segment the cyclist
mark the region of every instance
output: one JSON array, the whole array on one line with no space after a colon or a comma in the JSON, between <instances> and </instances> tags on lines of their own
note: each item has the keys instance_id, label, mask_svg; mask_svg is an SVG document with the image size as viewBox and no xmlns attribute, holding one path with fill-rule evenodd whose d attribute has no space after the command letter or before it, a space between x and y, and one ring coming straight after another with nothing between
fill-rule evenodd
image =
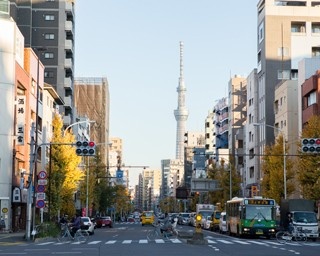
<instances>
[{"instance_id":1,"label":"cyclist","mask_svg":"<svg viewBox=\"0 0 320 256\"><path fill-rule=\"evenodd\" d=\"M170 220L170 218L168 214L169 213L165 213L165 218L162 220L163 224L163 225L160 230L162 234L164 232L162 231L167 231L171 229L172 228L172 224Z\"/></svg>"},{"instance_id":2,"label":"cyclist","mask_svg":"<svg viewBox=\"0 0 320 256\"><path fill-rule=\"evenodd\" d=\"M80 229L81 225L81 218L79 214L77 213L75 217L73 222L72 222L70 226L71 226L71 232L70 232L73 237L74 237L74 235L77 231L78 230Z\"/></svg>"},{"instance_id":3,"label":"cyclist","mask_svg":"<svg viewBox=\"0 0 320 256\"><path fill-rule=\"evenodd\" d=\"M292 215L289 211L287 214L286 227L289 232L292 233L294 229L293 226L293 222Z\"/></svg>"}]
</instances>

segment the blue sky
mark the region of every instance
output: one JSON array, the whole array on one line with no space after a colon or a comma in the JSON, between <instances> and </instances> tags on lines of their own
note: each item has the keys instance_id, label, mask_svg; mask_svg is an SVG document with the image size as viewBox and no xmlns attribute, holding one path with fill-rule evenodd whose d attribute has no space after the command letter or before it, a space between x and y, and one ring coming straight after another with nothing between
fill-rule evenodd
<instances>
[{"instance_id":1,"label":"blue sky","mask_svg":"<svg viewBox=\"0 0 320 256\"><path fill-rule=\"evenodd\" d=\"M153 169L160 169L160 159L175 159L176 122L173 112L177 107L178 97L176 90L179 77L179 42L184 41L184 77L187 90L186 103L189 113L187 124L187 131L204 131L205 118L217 99L227 96L227 88L230 77L236 74L246 76L256 67L256 34L257 20L256 7L258 0L137 0L77 0L76 5L76 48L75 71L77 77L107 77L109 83L110 99L110 136L123 138L123 162L127 165L145 165ZM130 169L130 185L138 183L136 179L140 170Z\"/></svg>"}]
</instances>

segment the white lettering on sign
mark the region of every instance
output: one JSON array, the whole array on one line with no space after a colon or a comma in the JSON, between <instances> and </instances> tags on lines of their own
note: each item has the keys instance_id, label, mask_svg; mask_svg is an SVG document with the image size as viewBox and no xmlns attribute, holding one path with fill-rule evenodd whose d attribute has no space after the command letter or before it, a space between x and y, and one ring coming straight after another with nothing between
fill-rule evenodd
<instances>
[{"instance_id":1,"label":"white lettering on sign","mask_svg":"<svg viewBox=\"0 0 320 256\"><path fill-rule=\"evenodd\" d=\"M16 141L17 145L24 145L25 135L25 121L26 101L26 96L24 95L19 95L17 96L16 113L16 121L17 119L16 128L16 133L17 139Z\"/></svg>"}]
</instances>

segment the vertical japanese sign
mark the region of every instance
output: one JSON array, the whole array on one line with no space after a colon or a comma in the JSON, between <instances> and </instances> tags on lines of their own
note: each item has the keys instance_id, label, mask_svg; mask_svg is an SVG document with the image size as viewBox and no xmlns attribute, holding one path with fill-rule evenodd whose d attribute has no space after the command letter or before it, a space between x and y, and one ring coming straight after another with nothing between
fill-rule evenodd
<instances>
[{"instance_id":1,"label":"vertical japanese sign","mask_svg":"<svg viewBox=\"0 0 320 256\"><path fill-rule=\"evenodd\" d=\"M24 145L25 135L25 118L26 100L26 96L22 95L18 95L17 97L16 114L17 121L16 124L16 131L17 141L16 145Z\"/></svg>"}]
</instances>

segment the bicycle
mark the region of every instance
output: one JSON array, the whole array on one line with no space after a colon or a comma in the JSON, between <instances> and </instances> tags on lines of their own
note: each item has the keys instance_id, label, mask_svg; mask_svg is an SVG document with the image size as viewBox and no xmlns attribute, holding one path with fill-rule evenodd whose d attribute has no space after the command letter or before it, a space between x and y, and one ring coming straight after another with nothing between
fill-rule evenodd
<instances>
[{"instance_id":1,"label":"bicycle","mask_svg":"<svg viewBox=\"0 0 320 256\"><path fill-rule=\"evenodd\" d=\"M301 227L294 227L293 225L293 229L290 233L290 231L278 231L276 234L276 238L278 242L282 244L286 244L289 241L303 242L307 241L307 237L305 233L303 232Z\"/></svg>"},{"instance_id":2,"label":"bicycle","mask_svg":"<svg viewBox=\"0 0 320 256\"><path fill-rule=\"evenodd\" d=\"M163 230L161 233L161 228L163 225L162 223L158 222L159 223L154 223L151 225L155 228L147 233L147 238L149 241L153 241L161 238L161 239L163 238L167 240L173 239L177 239L178 237L178 232L176 228L176 222L173 223L171 227L167 230Z\"/></svg>"},{"instance_id":3,"label":"bicycle","mask_svg":"<svg viewBox=\"0 0 320 256\"><path fill-rule=\"evenodd\" d=\"M89 238L89 234L87 230L78 229L74 235L74 236L71 235L70 228L68 224L61 224L61 231L59 236L58 237L58 241L64 243L68 241L75 241L79 243L85 243L87 242Z\"/></svg>"}]
</instances>

